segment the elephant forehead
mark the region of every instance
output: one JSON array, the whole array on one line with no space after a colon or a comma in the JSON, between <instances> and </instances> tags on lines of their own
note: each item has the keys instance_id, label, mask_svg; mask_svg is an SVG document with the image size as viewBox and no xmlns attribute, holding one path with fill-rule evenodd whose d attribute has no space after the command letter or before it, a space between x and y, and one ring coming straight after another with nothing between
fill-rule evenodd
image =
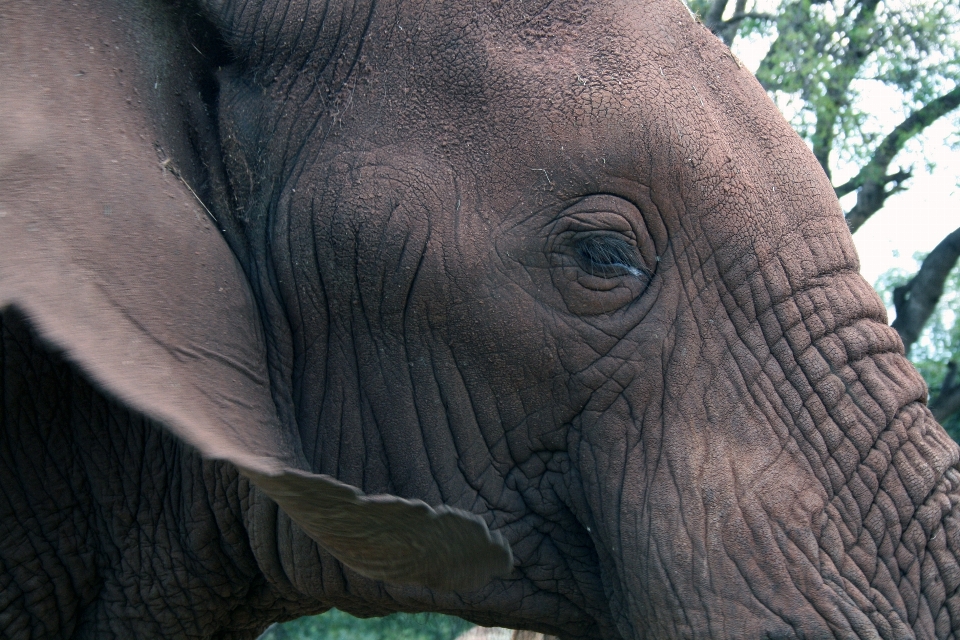
<instances>
[{"instance_id":1,"label":"elephant forehead","mask_svg":"<svg viewBox=\"0 0 960 640\"><path fill-rule=\"evenodd\" d=\"M730 166L738 155L751 159L775 151L804 156L803 149L756 82L721 43L693 19L680 3L549 3L548 8L519 17L516 4L505 2L485 12L458 11L435 23L409 22L406 53L392 56L383 83L404 93L394 117L418 123L434 137L438 120L456 124L448 136L453 144L474 136L474 146L491 147L499 163L560 162L574 153L592 160L602 157L617 170L634 175L647 156L656 155L660 163L695 165L701 175L688 176L705 184L735 178ZM378 114L383 115L383 103L378 101Z\"/></svg>"},{"instance_id":2,"label":"elephant forehead","mask_svg":"<svg viewBox=\"0 0 960 640\"><path fill-rule=\"evenodd\" d=\"M414 21L406 27L414 32L408 39L407 58L390 68L433 100L440 100L457 117L481 111L485 121L497 121L500 114L514 118L522 114L523 120L564 121L568 116L639 120L641 104L653 109L664 99L665 69L678 65L686 47L683 41L663 28L644 21L639 6L620 7L615 4L555 2L525 14L526 4L499 3L485 12L462 12L443 7L439 11L451 11L450 16L435 22ZM691 32L684 41L695 42L701 29L679 4L662 3L651 14ZM672 96L672 107L682 107L683 96Z\"/></svg>"},{"instance_id":3,"label":"elephant forehead","mask_svg":"<svg viewBox=\"0 0 960 640\"><path fill-rule=\"evenodd\" d=\"M501 69L502 108L492 109L494 119L501 113L499 131L510 132L510 116L529 134L522 143L511 137L498 156L515 158L515 162L562 169L592 163L592 170L646 183L663 199L674 200L687 223L700 228L724 269L745 256L756 256L761 263L779 254L796 258L795 273L786 274L795 287L816 271L855 268L856 258L831 185L800 138L792 131L755 79L714 36L693 20L679 2L604 4L585 14L584 21L543 45L510 48L499 42L488 47L496 50L486 69Z\"/></svg>"},{"instance_id":4,"label":"elephant forehead","mask_svg":"<svg viewBox=\"0 0 960 640\"><path fill-rule=\"evenodd\" d=\"M677 2L503 2L463 9L445 3L378 5L353 72L359 77L327 105L332 121L322 130L341 135L314 135L319 129L304 130L308 145L414 149L454 168L460 187L488 190L487 207L509 217L530 204L608 190L609 177L648 184L659 198L669 200L694 235L708 238L724 266L747 255L770 256L824 234L842 244L843 221L828 182L802 142L790 130L750 73ZM298 81L304 98L276 101L295 111L281 115L299 123L315 120L316 83L324 80L304 66ZM851 246L836 254L849 266Z\"/></svg>"}]
</instances>

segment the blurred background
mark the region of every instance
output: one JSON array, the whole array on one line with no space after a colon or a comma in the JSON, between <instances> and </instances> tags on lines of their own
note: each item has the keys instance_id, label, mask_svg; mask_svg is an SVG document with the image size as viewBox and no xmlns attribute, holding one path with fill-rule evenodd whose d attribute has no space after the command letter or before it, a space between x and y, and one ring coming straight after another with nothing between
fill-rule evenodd
<instances>
[{"instance_id":1,"label":"blurred background","mask_svg":"<svg viewBox=\"0 0 960 640\"><path fill-rule=\"evenodd\" d=\"M794 128L809 145L835 187L860 256L862 274L879 292L911 358L928 383L931 409L954 439L960 440L960 378L955 367L960 355L960 269L960 83L960 3L952 0L688 0L690 11L732 50L743 66L751 70ZM472 625L460 619L432 614L402 615L363 621L335 610L271 627L261 640L451 640L465 633L496 640L512 638L507 631L470 632Z\"/></svg>"}]
</instances>

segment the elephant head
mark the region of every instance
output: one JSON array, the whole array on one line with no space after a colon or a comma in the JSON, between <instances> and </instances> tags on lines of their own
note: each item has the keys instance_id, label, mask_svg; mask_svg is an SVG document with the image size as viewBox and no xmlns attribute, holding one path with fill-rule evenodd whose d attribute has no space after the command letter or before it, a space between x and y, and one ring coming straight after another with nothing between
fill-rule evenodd
<instances>
[{"instance_id":1,"label":"elephant head","mask_svg":"<svg viewBox=\"0 0 960 640\"><path fill-rule=\"evenodd\" d=\"M512 0L462 4L432 0L92 1L81 6L13 1L0 6L0 365L3 393L0 451L0 630L11 637L253 637L272 621L335 606L360 615L429 610L572 638L946 638L960 632L959 450L925 408L926 390L865 280L829 181L747 70L676 1Z\"/></svg>"}]
</instances>

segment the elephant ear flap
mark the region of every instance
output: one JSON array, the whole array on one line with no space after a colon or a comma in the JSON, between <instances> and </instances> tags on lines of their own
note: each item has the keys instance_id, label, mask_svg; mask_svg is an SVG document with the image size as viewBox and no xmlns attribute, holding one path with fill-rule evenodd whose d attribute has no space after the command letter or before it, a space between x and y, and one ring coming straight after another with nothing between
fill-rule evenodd
<instances>
[{"instance_id":1,"label":"elephant ear flap","mask_svg":"<svg viewBox=\"0 0 960 640\"><path fill-rule=\"evenodd\" d=\"M53 102L30 104L30 80L25 80L19 95L22 109L0 126L0 314L12 308L25 317L36 334L109 395L160 424L207 457L230 461L272 498L323 547L355 571L375 579L453 589L473 588L511 570L510 548L474 515L389 496L368 497L334 479L308 472L299 442L281 425L271 393L264 339L254 298L240 266L209 215L179 178L159 166L154 148L132 136L103 140L108 124L87 129L58 127L65 120L45 111Z\"/></svg>"},{"instance_id":2,"label":"elephant ear flap","mask_svg":"<svg viewBox=\"0 0 960 640\"><path fill-rule=\"evenodd\" d=\"M152 149L111 148L107 151L124 162L115 164L96 162L105 143L92 135L69 146L58 142L71 136L54 128L45 136L42 122L24 127L33 137L18 148L18 138L5 141L0 124L0 143L9 143L0 152L0 311L12 307L23 315L40 339L60 353L107 394L155 420L208 457L225 459L245 467L274 472L296 464L295 448L279 427L266 372L265 347L252 295L238 263L208 215L175 176L161 170Z\"/></svg>"},{"instance_id":3,"label":"elephant ear flap","mask_svg":"<svg viewBox=\"0 0 960 640\"><path fill-rule=\"evenodd\" d=\"M280 425L270 391L263 339L250 290L232 253L205 213L156 171L156 190L113 188L109 194L86 195L78 189L69 209L53 211L3 193L0 203L0 311L13 307L25 316L37 334L110 395L160 423L205 456L230 461L284 509L313 539L356 572L374 579L446 589L471 589L511 570L510 547L475 515L390 496L364 496L359 490L322 475L308 473L298 445Z\"/></svg>"},{"instance_id":4,"label":"elephant ear flap","mask_svg":"<svg viewBox=\"0 0 960 640\"><path fill-rule=\"evenodd\" d=\"M411 584L446 590L466 590L481 587L495 577L505 577L512 571L513 559L509 545L498 532L491 533L479 516L445 506L433 508L422 502L388 495L365 496L357 489L328 477L291 469L268 477L245 469L245 474L277 502L279 506L313 538L345 565L370 578L401 584Z\"/></svg>"}]
</instances>

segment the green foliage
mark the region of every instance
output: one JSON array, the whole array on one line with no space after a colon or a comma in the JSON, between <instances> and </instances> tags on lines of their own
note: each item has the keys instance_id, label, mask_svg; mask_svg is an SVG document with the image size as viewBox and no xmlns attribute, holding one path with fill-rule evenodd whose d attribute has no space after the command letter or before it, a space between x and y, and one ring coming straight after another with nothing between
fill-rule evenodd
<instances>
[{"instance_id":1,"label":"green foliage","mask_svg":"<svg viewBox=\"0 0 960 640\"><path fill-rule=\"evenodd\" d=\"M948 362L960 360L960 276L960 269L954 269L948 277L944 288L944 292L931 318L920 337L911 349L910 358L925 380L932 395L936 395L942 385L947 369ZM913 274L899 268L893 268L881 274L874 285L891 314L893 313L892 297L894 288L909 281ZM954 439L960 441L960 414L955 414L944 421L944 426ZM918 268L927 254L918 253L913 256Z\"/></svg>"},{"instance_id":2,"label":"green foliage","mask_svg":"<svg viewBox=\"0 0 960 640\"><path fill-rule=\"evenodd\" d=\"M758 79L803 138L807 140L827 172L832 173L832 164L865 165L889 130L890 114L878 112L877 102L861 99L865 90L875 97L881 87L902 105L893 117L901 119L951 90L960 80L960 4L955 0L687 0L691 10L703 18L721 3L727 5L723 23L708 25L730 41L733 52L751 59L759 41L770 47L755 71Z\"/></svg>"},{"instance_id":3,"label":"green foliage","mask_svg":"<svg viewBox=\"0 0 960 640\"><path fill-rule=\"evenodd\" d=\"M868 107L858 97L867 82L881 83L901 94L905 115L952 88L960 77L960 10L954 0L903 0L888 2L873 0L837 0L814 2L810 0L785 0L779 4L776 21L745 22L740 32L742 38L752 31L772 38L772 46L757 71L757 77L782 108L790 107L797 130L816 149L821 146L824 152L835 150L842 161L857 163L868 161L882 133Z\"/></svg>"},{"instance_id":4,"label":"green foliage","mask_svg":"<svg viewBox=\"0 0 960 640\"><path fill-rule=\"evenodd\" d=\"M416 614L395 614L380 618L359 619L334 608L322 615L305 617L282 624L273 625L259 640L452 640L474 625L459 618L430 613Z\"/></svg>"}]
</instances>

